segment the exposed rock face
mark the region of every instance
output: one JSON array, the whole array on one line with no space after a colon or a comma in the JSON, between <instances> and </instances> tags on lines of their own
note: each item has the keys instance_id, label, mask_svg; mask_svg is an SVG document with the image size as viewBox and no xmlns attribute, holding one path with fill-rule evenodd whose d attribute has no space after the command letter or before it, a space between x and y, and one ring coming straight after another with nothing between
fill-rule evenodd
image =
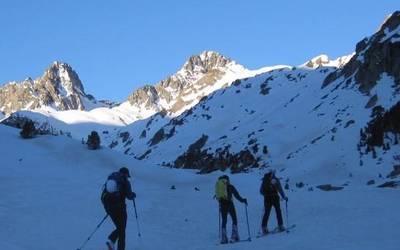
<instances>
[{"instance_id":1,"label":"exposed rock face","mask_svg":"<svg viewBox=\"0 0 400 250\"><path fill-rule=\"evenodd\" d=\"M12 82L5 85L0 88L0 110L7 114L23 109L33 109L45 106L50 106L59 110L85 110L84 99L94 102L94 98L90 95L86 95L82 84L76 72L67 63L54 62L45 72L43 76L35 80L29 78L20 83Z\"/></svg>"},{"instance_id":2,"label":"exposed rock face","mask_svg":"<svg viewBox=\"0 0 400 250\"><path fill-rule=\"evenodd\" d=\"M208 139L208 135L203 135L197 141L190 145L187 151L176 159L174 163L175 167L179 168L198 169L201 174L209 173L218 170L226 171L229 167L232 173L245 172L250 168L259 166L258 161L248 149L245 149L235 154L231 153L228 146L223 149L218 149L214 152L210 152L206 149L202 149L206 143Z\"/></svg>"},{"instance_id":3,"label":"exposed rock face","mask_svg":"<svg viewBox=\"0 0 400 250\"><path fill-rule=\"evenodd\" d=\"M135 91L132 95L127 98L131 105L147 109L158 111L165 110L172 113L180 113L184 111L185 107L189 107L196 103L204 96L210 93L206 88L211 86L219 80L232 68L243 70L245 69L233 61L223 56L216 52L206 51L199 55L191 56L179 71L175 74L159 82L153 86L148 85Z\"/></svg>"},{"instance_id":4,"label":"exposed rock face","mask_svg":"<svg viewBox=\"0 0 400 250\"><path fill-rule=\"evenodd\" d=\"M354 79L355 83L359 85L359 90L364 93L368 93L376 84L380 77L384 72L393 77L394 77L397 87L400 86L400 11L396 11L386 20L378 31L374 35L359 42L356 47L356 53L348 63L343 68L332 73L324 80L323 87L331 83L341 77L344 77L344 81Z\"/></svg>"},{"instance_id":5,"label":"exposed rock face","mask_svg":"<svg viewBox=\"0 0 400 250\"><path fill-rule=\"evenodd\" d=\"M316 187L324 191L338 191L343 189L343 187L338 186L334 186L330 184L323 184L325 185L320 185Z\"/></svg>"},{"instance_id":6,"label":"exposed rock face","mask_svg":"<svg viewBox=\"0 0 400 250\"><path fill-rule=\"evenodd\" d=\"M316 68L324 65L329 63L329 59L327 55L321 55L312 59L306 63L306 66L312 68Z\"/></svg>"},{"instance_id":7,"label":"exposed rock face","mask_svg":"<svg viewBox=\"0 0 400 250\"><path fill-rule=\"evenodd\" d=\"M323 54L313 58L302 65L303 66L304 66L315 69L321 67L331 67L340 68L344 66L351 58L354 55L343 56L338 58L334 60L330 60L328 56Z\"/></svg>"}]
</instances>

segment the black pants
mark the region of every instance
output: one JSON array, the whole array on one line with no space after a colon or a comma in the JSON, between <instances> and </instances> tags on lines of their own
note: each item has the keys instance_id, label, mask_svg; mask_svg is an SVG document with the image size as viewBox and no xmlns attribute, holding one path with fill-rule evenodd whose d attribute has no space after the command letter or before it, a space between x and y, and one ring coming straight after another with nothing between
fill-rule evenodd
<instances>
[{"instance_id":1,"label":"black pants","mask_svg":"<svg viewBox=\"0 0 400 250\"><path fill-rule=\"evenodd\" d=\"M265 196L264 199L264 205L265 211L262 222L262 227L265 228L267 227L268 223L269 216L272 208L272 206L274 206L278 223L279 226L283 225L283 221L282 216L280 205L279 196L275 195L273 196Z\"/></svg>"},{"instance_id":2,"label":"black pants","mask_svg":"<svg viewBox=\"0 0 400 250\"><path fill-rule=\"evenodd\" d=\"M118 240L118 250L125 250L125 232L127 221L127 217L126 206L124 205L125 206L112 207L108 209L108 213L110 216L116 228L109 236L108 238L114 243Z\"/></svg>"},{"instance_id":3,"label":"black pants","mask_svg":"<svg viewBox=\"0 0 400 250\"><path fill-rule=\"evenodd\" d=\"M227 220L228 212L230 216L231 216L233 225L237 225L237 217L234 205L232 201L221 201L220 204L220 210L222 217L222 228L225 229L226 229Z\"/></svg>"}]
</instances>

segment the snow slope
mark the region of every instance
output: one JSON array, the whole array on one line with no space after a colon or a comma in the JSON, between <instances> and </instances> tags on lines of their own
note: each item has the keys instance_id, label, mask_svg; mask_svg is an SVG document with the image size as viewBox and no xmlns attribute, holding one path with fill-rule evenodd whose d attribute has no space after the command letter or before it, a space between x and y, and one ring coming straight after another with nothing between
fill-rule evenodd
<instances>
[{"instance_id":1,"label":"snow slope","mask_svg":"<svg viewBox=\"0 0 400 250\"><path fill-rule=\"evenodd\" d=\"M289 200L290 223L294 223L298 226L289 234L280 234L258 239L254 237L258 233L262 209L262 201L258 191L262 170L248 174L232 175L231 180L241 194L249 200L250 231L254 241L217 247L218 237L218 214L216 201L212 199L215 180L220 173L216 172L209 175L196 175L192 171L146 166L141 162L119 153L105 148L97 151L89 151L79 142L64 136L42 136L27 140L19 139L19 130L0 125L0 148L1 156L0 187L2 199L0 201L0 248L12 250L39 249L43 250L66 249L77 249L101 220L104 214L99 198L101 188L108 174L124 165L128 166L133 174L133 186L138 196L136 200L141 228L142 238L138 239L132 204L128 204L127 249L263 249L267 248L278 249L398 249L399 241L397 228L400 222L400 217L396 215L400 208L397 189L379 189L372 186L354 185L337 192L311 191L306 188L294 188L288 192ZM113 226L108 218L84 249L105 249L105 239ZM239 222L239 229L242 239L247 237L244 206L235 201ZM296 169L292 168L279 174L283 178L298 178L307 167L299 164ZM321 166L310 178L329 179L332 173L326 170L325 166ZM274 212L271 214L270 229L276 224ZM176 185L176 190L170 190L171 185ZM195 186L201 191L194 191Z\"/></svg>"}]
</instances>

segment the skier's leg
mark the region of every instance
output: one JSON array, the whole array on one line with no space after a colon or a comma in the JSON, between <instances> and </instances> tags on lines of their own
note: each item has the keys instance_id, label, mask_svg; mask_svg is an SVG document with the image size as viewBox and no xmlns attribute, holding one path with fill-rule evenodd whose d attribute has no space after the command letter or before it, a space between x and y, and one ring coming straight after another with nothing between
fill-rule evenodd
<instances>
[{"instance_id":1,"label":"skier's leg","mask_svg":"<svg viewBox=\"0 0 400 250\"><path fill-rule=\"evenodd\" d=\"M226 203L225 202L221 202L220 205L222 221L221 228L221 243L224 244L228 242L226 231L227 218L228 212L228 207Z\"/></svg>"},{"instance_id":2,"label":"skier's leg","mask_svg":"<svg viewBox=\"0 0 400 250\"><path fill-rule=\"evenodd\" d=\"M265 199L264 202L264 215L262 221L262 229L263 233L268 233L268 222L272 206L272 204L270 200L269 199Z\"/></svg>"},{"instance_id":3,"label":"skier's leg","mask_svg":"<svg viewBox=\"0 0 400 250\"><path fill-rule=\"evenodd\" d=\"M281 208L280 209L280 204L279 197L276 197L273 201L273 205L275 209L276 213L277 219L279 230L284 230L282 215Z\"/></svg>"},{"instance_id":4,"label":"skier's leg","mask_svg":"<svg viewBox=\"0 0 400 250\"><path fill-rule=\"evenodd\" d=\"M125 250L125 233L127 221L127 216L126 207L123 207L125 208L120 210L119 219L119 223L117 227L118 233L118 250Z\"/></svg>"},{"instance_id":5,"label":"skier's leg","mask_svg":"<svg viewBox=\"0 0 400 250\"><path fill-rule=\"evenodd\" d=\"M237 223L237 216L233 202L231 202L229 208L229 213L232 219L232 230L231 239L234 241L239 241L239 237Z\"/></svg>"},{"instance_id":6,"label":"skier's leg","mask_svg":"<svg viewBox=\"0 0 400 250\"><path fill-rule=\"evenodd\" d=\"M114 244L116 241L118 237L118 214L116 210L117 209L109 209L108 213L109 213L111 219L116 228L115 230L111 232L111 233L108 237L109 240Z\"/></svg>"}]
</instances>

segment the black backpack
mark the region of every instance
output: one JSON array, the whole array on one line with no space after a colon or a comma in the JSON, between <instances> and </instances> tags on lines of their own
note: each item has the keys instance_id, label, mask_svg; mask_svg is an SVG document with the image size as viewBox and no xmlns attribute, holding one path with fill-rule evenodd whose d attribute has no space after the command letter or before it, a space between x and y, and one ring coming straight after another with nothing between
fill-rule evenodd
<instances>
[{"instance_id":1,"label":"black backpack","mask_svg":"<svg viewBox=\"0 0 400 250\"><path fill-rule=\"evenodd\" d=\"M269 180L265 178L264 178L262 183L261 192L264 196L271 196L279 194L277 189L276 184L274 184ZM275 181L276 183L276 180Z\"/></svg>"},{"instance_id":2,"label":"black backpack","mask_svg":"<svg viewBox=\"0 0 400 250\"><path fill-rule=\"evenodd\" d=\"M107 180L103 186L103 189L101 195L101 201L106 210L113 204L117 204L121 199L121 178L120 174L117 172L110 175Z\"/></svg>"}]
</instances>

